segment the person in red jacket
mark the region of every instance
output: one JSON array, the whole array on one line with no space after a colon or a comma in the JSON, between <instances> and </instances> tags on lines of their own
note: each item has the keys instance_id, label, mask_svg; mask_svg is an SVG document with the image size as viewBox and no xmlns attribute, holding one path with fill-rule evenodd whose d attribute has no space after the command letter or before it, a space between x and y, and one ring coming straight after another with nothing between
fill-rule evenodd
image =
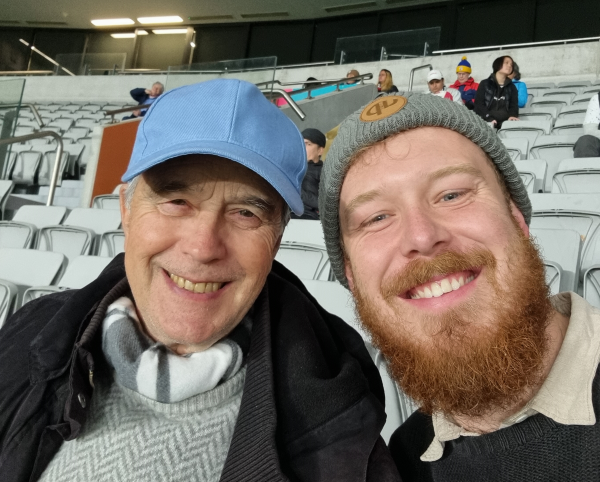
<instances>
[{"instance_id":1,"label":"person in red jacket","mask_svg":"<svg viewBox=\"0 0 600 482\"><path fill-rule=\"evenodd\" d=\"M471 76L472 69L471 68L471 64L467 61L467 57L463 56L456 69L457 75L457 81L449 87L460 90L462 100L466 107L473 111L474 108L474 99L479 85Z\"/></svg>"}]
</instances>

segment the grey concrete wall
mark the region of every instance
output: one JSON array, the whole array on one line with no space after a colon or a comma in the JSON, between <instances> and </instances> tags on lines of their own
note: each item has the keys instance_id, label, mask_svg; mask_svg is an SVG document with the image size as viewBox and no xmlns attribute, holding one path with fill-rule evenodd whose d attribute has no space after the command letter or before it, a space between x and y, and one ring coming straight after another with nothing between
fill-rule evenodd
<instances>
[{"instance_id":1,"label":"grey concrete wall","mask_svg":"<svg viewBox=\"0 0 600 482\"><path fill-rule=\"evenodd\" d=\"M360 85L345 90L341 92L337 92L320 96L315 99L309 99L299 102L298 105L306 115L305 120L301 120L291 108L286 105L280 109L294 122L300 131L309 128L315 128L325 133L338 125L343 119L375 98L377 91L375 84L369 84L367 85Z\"/></svg>"},{"instance_id":2,"label":"grey concrete wall","mask_svg":"<svg viewBox=\"0 0 600 482\"><path fill-rule=\"evenodd\" d=\"M473 75L477 81L490 76L492 61L500 55L510 55L520 64L523 81L560 81L594 79L600 77L600 42L588 42L575 44L557 45L467 53L468 59L473 67ZM177 78L171 77L168 83L166 74L146 75L70 77L66 76L38 77L27 77L23 102L80 101L132 102L128 94L132 88L150 86L153 82L158 81L174 86L206 80L206 76L198 76L188 75ZM457 54L378 62L363 63L355 65L336 65L281 69L276 71L276 78L282 81L302 81L310 76L322 79L330 79L344 77L349 69L355 67L362 73L373 73L374 78L372 82L376 84L378 72L384 67L393 73L395 83L401 91L408 87L409 73L412 68L430 63L444 73L448 83L454 82L456 66L463 54ZM267 79L272 76L264 72L252 72L235 76L256 83ZM426 69L415 74L414 90L426 90Z\"/></svg>"}]
</instances>

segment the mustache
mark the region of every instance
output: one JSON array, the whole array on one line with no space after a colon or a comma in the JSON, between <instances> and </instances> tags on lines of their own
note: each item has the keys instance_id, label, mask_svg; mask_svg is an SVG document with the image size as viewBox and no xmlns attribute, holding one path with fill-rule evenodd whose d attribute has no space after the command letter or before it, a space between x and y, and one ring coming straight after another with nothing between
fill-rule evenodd
<instances>
[{"instance_id":1,"label":"mustache","mask_svg":"<svg viewBox=\"0 0 600 482\"><path fill-rule=\"evenodd\" d=\"M489 250L483 249L475 249L464 252L460 252L448 251L440 254L432 259L416 259L409 262L402 271L394 275L382 285L382 296L387 300L425 283L435 276L442 276L457 272L475 269L488 268L492 271L496 269L497 263L495 256Z\"/></svg>"}]
</instances>

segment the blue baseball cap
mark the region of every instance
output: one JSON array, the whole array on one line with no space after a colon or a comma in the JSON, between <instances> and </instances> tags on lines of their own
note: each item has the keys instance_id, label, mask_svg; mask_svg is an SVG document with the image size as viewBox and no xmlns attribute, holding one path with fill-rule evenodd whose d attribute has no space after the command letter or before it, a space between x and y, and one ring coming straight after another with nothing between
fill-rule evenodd
<instances>
[{"instance_id":1,"label":"blue baseball cap","mask_svg":"<svg viewBox=\"0 0 600 482\"><path fill-rule=\"evenodd\" d=\"M122 179L125 183L152 167L170 159L191 154L209 154L233 160L253 171L266 180L283 198L295 214L302 215L301 185L307 166L304 140L296 126L277 107L267 100L256 86L248 82L230 79L216 79L171 90L160 96L151 106L139 126L129 166Z\"/></svg>"}]
</instances>

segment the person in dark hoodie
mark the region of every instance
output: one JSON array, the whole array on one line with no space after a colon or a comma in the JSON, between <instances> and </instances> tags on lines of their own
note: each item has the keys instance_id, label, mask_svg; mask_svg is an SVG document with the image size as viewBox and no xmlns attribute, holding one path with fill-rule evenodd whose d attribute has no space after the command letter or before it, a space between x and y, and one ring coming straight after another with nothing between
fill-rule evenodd
<instances>
[{"instance_id":1,"label":"person in dark hoodie","mask_svg":"<svg viewBox=\"0 0 600 482\"><path fill-rule=\"evenodd\" d=\"M497 58L493 63L493 72L488 79L483 80L479 85L475 100L475 112L487 122L499 129L504 121L509 120L518 120L518 92L516 87L508 76L512 74L514 61L510 56L503 56Z\"/></svg>"},{"instance_id":2,"label":"person in dark hoodie","mask_svg":"<svg viewBox=\"0 0 600 482\"><path fill-rule=\"evenodd\" d=\"M302 133L306 149L308 166L302 184L301 196L304 206L304 213L300 216L296 216L292 213L293 218L319 220L318 201L319 187L321 172L323 164L321 157L326 144L326 137L319 129L307 128Z\"/></svg>"}]
</instances>

